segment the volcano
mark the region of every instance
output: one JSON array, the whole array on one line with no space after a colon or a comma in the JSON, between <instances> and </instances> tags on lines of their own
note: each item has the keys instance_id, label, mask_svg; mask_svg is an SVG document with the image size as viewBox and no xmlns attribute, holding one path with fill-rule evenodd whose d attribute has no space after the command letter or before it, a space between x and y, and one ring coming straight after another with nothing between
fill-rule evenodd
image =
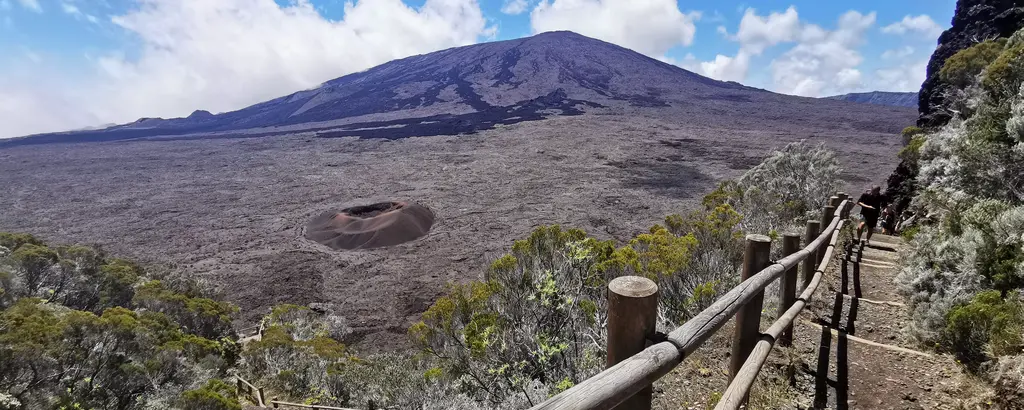
<instances>
[{"instance_id":1,"label":"volcano","mask_svg":"<svg viewBox=\"0 0 1024 410\"><path fill-rule=\"evenodd\" d=\"M907 113L905 109L863 106L844 102L782 95L732 82L716 81L622 47L571 32L546 32L525 38L459 47L392 61L370 69L331 80L314 89L301 91L232 112L216 114L198 110L186 118L144 118L132 123L102 129L37 135L4 141L2 145L125 140L143 138L234 138L314 131L320 137L398 138L471 133L505 124L592 112L631 115L638 112L714 126L745 124L759 127L775 125L784 128L793 123L880 132L898 132Z\"/></svg>"}]
</instances>

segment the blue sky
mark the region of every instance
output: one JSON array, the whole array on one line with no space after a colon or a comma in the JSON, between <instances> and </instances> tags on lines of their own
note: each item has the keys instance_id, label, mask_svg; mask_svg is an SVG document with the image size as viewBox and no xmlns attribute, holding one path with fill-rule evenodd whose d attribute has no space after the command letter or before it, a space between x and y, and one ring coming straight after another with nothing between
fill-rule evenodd
<instances>
[{"instance_id":1,"label":"blue sky","mask_svg":"<svg viewBox=\"0 0 1024 410\"><path fill-rule=\"evenodd\" d=\"M406 0L80 0L0 0L0 121L9 125L0 132L1 137L130 121L143 116L181 117L196 109L224 112L301 89L399 57L477 42L517 38L548 30L564 29L616 43L705 75L786 93L813 96L869 90L916 91L924 75L924 65L936 45L937 34L949 26L956 0L787 0Z\"/></svg>"}]
</instances>

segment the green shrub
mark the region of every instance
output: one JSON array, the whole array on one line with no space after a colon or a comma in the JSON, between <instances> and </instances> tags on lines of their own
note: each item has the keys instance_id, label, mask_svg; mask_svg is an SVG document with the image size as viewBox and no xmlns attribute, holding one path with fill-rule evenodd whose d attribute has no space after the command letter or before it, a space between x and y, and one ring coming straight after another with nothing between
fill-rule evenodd
<instances>
[{"instance_id":1,"label":"green shrub","mask_svg":"<svg viewBox=\"0 0 1024 410\"><path fill-rule=\"evenodd\" d=\"M1010 107L1005 104L993 104L987 101L979 106L975 114L968 119L965 124L967 133L967 140L982 144L966 145L961 148L986 148L985 145L994 145L1002 149L1009 148L1012 144L1006 125L1011 116ZM992 153L981 153L986 157Z\"/></svg>"},{"instance_id":2,"label":"green shrub","mask_svg":"<svg viewBox=\"0 0 1024 410\"><path fill-rule=\"evenodd\" d=\"M16 250L20 246L24 244L43 245L42 241L29 234L5 232L0 232L0 246L4 247L12 251Z\"/></svg>"},{"instance_id":3,"label":"green shrub","mask_svg":"<svg viewBox=\"0 0 1024 410\"><path fill-rule=\"evenodd\" d=\"M30 243L25 243L17 248L10 256L11 259L18 268L17 272L24 287L25 296L37 296L50 268L58 262L59 258L56 252L43 245L38 245Z\"/></svg>"},{"instance_id":4,"label":"green shrub","mask_svg":"<svg viewBox=\"0 0 1024 410\"><path fill-rule=\"evenodd\" d=\"M898 157L902 160L913 163L916 163L919 157L919 153L921 148L926 141L926 137L923 135L915 135L910 140L899 152Z\"/></svg>"},{"instance_id":5,"label":"green shrub","mask_svg":"<svg viewBox=\"0 0 1024 410\"><path fill-rule=\"evenodd\" d=\"M0 256L0 265L11 272L0 272L0 308L0 384L6 392L16 396L24 408L103 408L136 409L166 406L184 398L191 400L184 408L226 408L213 403L199 404L196 400L210 397L211 390L199 388L184 396L187 386L203 386L210 378L223 377L237 360L237 346L232 340L231 327L223 327L197 336L193 322L183 323L174 317L135 303L135 285L146 279L142 268L128 261L107 258L100 252L83 246L63 246L51 248L27 236L4 234L5 240L18 242L15 252ZM210 316L211 312L234 311L230 305L193 298L161 287L158 292L163 300L183 301L199 317Z\"/></svg>"},{"instance_id":6,"label":"green shrub","mask_svg":"<svg viewBox=\"0 0 1024 410\"><path fill-rule=\"evenodd\" d=\"M924 130L916 126L909 126L904 128L901 132L901 136L903 137L903 146L909 145L912 139L917 136L925 134Z\"/></svg>"},{"instance_id":7,"label":"green shrub","mask_svg":"<svg viewBox=\"0 0 1024 410\"><path fill-rule=\"evenodd\" d=\"M202 387L198 389L185 391L181 394L180 404L182 408L200 410L241 410L241 406L237 398L234 387L220 379L211 379Z\"/></svg>"},{"instance_id":8,"label":"green shrub","mask_svg":"<svg viewBox=\"0 0 1024 410\"><path fill-rule=\"evenodd\" d=\"M1024 332L1024 312L1014 293L1008 300L1004 300L998 291L986 291L975 296L969 304L951 309L948 314L944 338L947 348L956 355L959 360L973 369L989 358L989 354L996 356L1018 353L1022 346L1022 332Z\"/></svg>"},{"instance_id":9,"label":"green shrub","mask_svg":"<svg viewBox=\"0 0 1024 410\"><path fill-rule=\"evenodd\" d=\"M231 316L237 312L238 308L228 303L200 297L192 297L169 288L161 280L151 280L136 287L132 303L141 308L164 313L173 318L192 333L209 338L214 338L220 335L231 333Z\"/></svg>"},{"instance_id":10,"label":"green shrub","mask_svg":"<svg viewBox=\"0 0 1024 410\"><path fill-rule=\"evenodd\" d=\"M1012 242L1006 243L998 243L991 235L986 235L984 247L979 248L977 257L978 273L990 281L993 288L999 291L1004 298L1012 290L1024 287L1024 274L1019 267L1024 265L1024 250L1019 243Z\"/></svg>"},{"instance_id":11,"label":"green shrub","mask_svg":"<svg viewBox=\"0 0 1024 410\"><path fill-rule=\"evenodd\" d=\"M978 76L988 65L999 57L1006 43L1006 39L998 39L985 41L958 52L946 60L939 73L940 79L944 82L955 85L960 88L965 88L972 84Z\"/></svg>"},{"instance_id":12,"label":"green shrub","mask_svg":"<svg viewBox=\"0 0 1024 410\"><path fill-rule=\"evenodd\" d=\"M441 371L433 373L455 383L461 392L494 405L517 399L534 400L521 392L536 390L532 387L539 382L545 391L555 391L568 385L580 382L600 369L603 336L599 318L604 312L604 291L609 279L622 272L645 272L654 277L672 268L679 259L661 260L652 254L677 250L676 243L661 233L651 234L638 244L639 251L627 246L617 250L609 243L590 238L582 231L550 226L536 228L527 239L515 241L510 253L496 259L486 273L485 281L451 285L446 295L438 299L423 315L423 320L410 328L410 334L427 355L438 359Z\"/></svg>"},{"instance_id":13,"label":"green shrub","mask_svg":"<svg viewBox=\"0 0 1024 410\"><path fill-rule=\"evenodd\" d=\"M733 204L743 216L742 228L749 233L767 234L772 230L783 232L793 229L802 229L807 217L817 216L824 199L835 194L842 169L834 152L822 144L812 144L802 141L788 144L782 148L771 152L761 163L747 171L738 181L738 188L742 193L742 198Z\"/></svg>"},{"instance_id":14,"label":"green shrub","mask_svg":"<svg viewBox=\"0 0 1024 410\"><path fill-rule=\"evenodd\" d=\"M351 392L347 368L355 362L345 345L329 336L328 325L323 317L308 308L294 305L281 305L273 307L271 314L263 320L266 326L260 339L247 344L242 352L242 372L248 379L273 390L294 401L306 401L310 404L317 404L341 406L349 403Z\"/></svg>"},{"instance_id":15,"label":"green shrub","mask_svg":"<svg viewBox=\"0 0 1024 410\"><path fill-rule=\"evenodd\" d=\"M130 306L135 295L135 286L143 275L142 268L126 260L114 259L101 266L97 278L99 282L99 298L98 302L100 307Z\"/></svg>"},{"instance_id":16,"label":"green shrub","mask_svg":"<svg viewBox=\"0 0 1024 410\"><path fill-rule=\"evenodd\" d=\"M992 99L1001 100L1011 97L1017 93L1024 78L1024 42L1006 46L998 56L988 65L983 74L981 84Z\"/></svg>"},{"instance_id":17,"label":"green shrub","mask_svg":"<svg viewBox=\"0 0 1024 410\"><path fill-rule=\"evenodd\" d=\"M920 226L913 226L902 229L900 233L901 238L908 242L912 241L916 235L920 230Z\"/></svg>"}]
</instances>

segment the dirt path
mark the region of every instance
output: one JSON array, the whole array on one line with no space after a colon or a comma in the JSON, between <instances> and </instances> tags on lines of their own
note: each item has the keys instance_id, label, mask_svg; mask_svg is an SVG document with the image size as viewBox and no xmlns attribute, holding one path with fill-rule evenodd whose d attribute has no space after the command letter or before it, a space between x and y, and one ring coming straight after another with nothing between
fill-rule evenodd
<instances>
[{"instance_id":1,"label":"dirt path","mask_svg":"<svg viewBox=\"0 0 1024 410\"><path fill-rule=\"evenodd\" d=\"M907 317L902 297L896 293L894 279L898 272L897 262L899 253L905 245L899 238L875 234L870 246L851 245L842 256L837 274L829 275L828 289L821 290L811 309L805 311L797 327L797 346L804 363L804 383L798 383L798 389L808 397L814 397L806 404L814 408L857 409L945 409L964 408L970 397L973 383L964 375L951 357L924 352L904 337L901 328Z\"/></svg>"}]
</instances>

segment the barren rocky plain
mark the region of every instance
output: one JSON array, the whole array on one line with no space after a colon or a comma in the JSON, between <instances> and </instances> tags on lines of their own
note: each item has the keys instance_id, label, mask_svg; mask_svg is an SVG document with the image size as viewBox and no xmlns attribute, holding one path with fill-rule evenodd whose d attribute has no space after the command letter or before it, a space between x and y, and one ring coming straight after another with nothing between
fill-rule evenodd
<instances>
[{"instance_id":1,"label":"barren rocky plain","mask_svg":"<svg viewBox=\"0 0 1024 410\"><path fill-rule=\"evenodd\" d=\"M869 183L882 181L895 164L900 143L899 128L915 121L913 109L896 109L866 129L832 127L825 122L778 122L756 127L744 121L700 126L682 116L600 112L503 125L473 134L395 139L315 138L313 133L234 139L139 140L91 143L27 145L0 149L0 230L28 232L56 243L96 244L111 253L198 276L241 309L238 326L251 325L277 303L313 304L343 319L351 330L347 341L371 350L404 348L406 328L444 291L446 283L479 279L490 262L538 225L555 224L580 228L597 237L623 242L672 213L685 212L721 180L735 177L761 160L772 149L793 141L823 142L838 152L848 189L856 193ZM305 223L326 210L393 200L413 201L429 207L438 217L428 236L397 246L369 250L335 251L302 238Z\"/></svg>"}]
</instances>

